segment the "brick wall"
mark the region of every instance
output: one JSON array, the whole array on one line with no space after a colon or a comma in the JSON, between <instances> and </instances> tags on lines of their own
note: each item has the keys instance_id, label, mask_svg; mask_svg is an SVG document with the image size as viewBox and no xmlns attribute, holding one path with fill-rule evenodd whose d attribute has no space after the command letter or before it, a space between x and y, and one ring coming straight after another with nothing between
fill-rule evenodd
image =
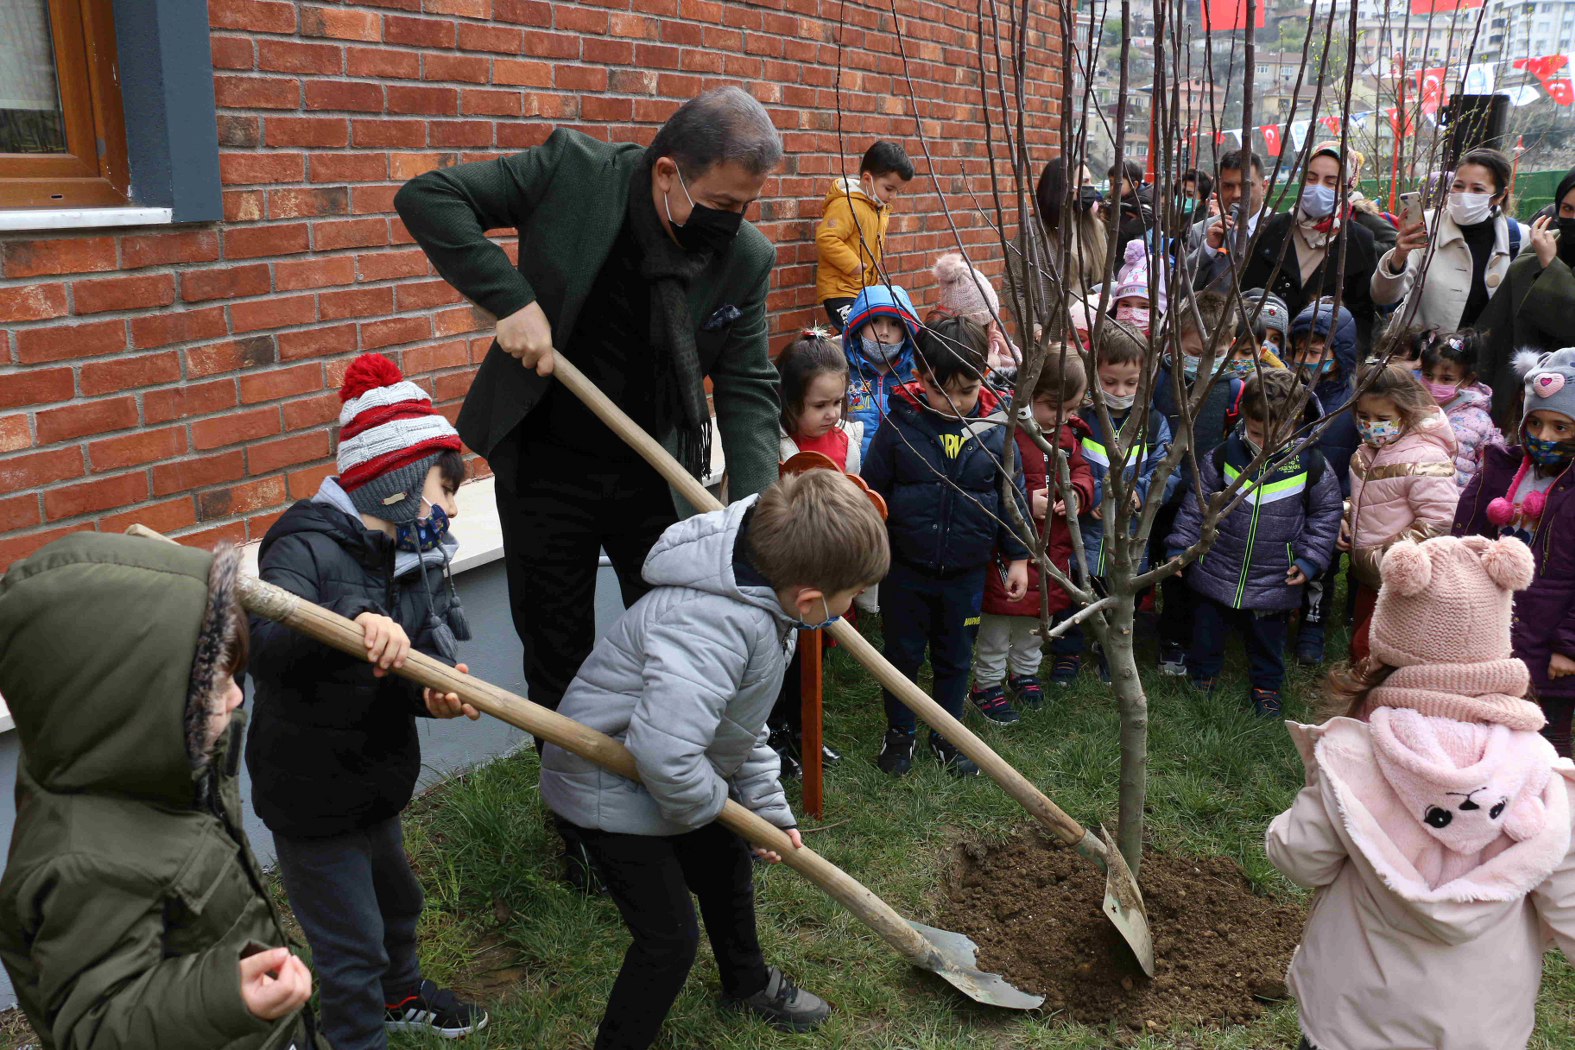
<instances>
[{"instance_id":1,"label":"brick wall","mask_svg":"<svg viewBox=\"0 0 1575 1050\"><path fill-rule=\"evenodd\" d=\"M829 178L850 169L873 137L903 140L921 169L892 221L887 260L924 310L934 256L954 244L936 192L945 192L967 244L998 273L998 248L974 201L989 203L973 0L903 0L898 4L919 120L909 96L889 6L838 0L773 0L761 5L704 0L370 0L327 6L271 0L209 0L225 219L213 226L0 237L0 568L69 530L119 530L136 520L200 543L257 539L291 501L309 495L332 468L330 427L343 368L358 351L386 352L453 417L488 345L491 320L437 278L390 205L401 182L425 170L528 148L562 125L614 140L647 141L680 101L719 83L742 83L770 108L789 154L754 218L780 250L770 303L776 340L815 316L813 230ZM1039 160L1048 157L1059 117L1053 39L1036 35L1030 57L1029 134ZM840 31L842 68L841 149L835 98ZM1058 9L1041 0L1035 22L1053 27Z\"/></svg>"}]
</instances>

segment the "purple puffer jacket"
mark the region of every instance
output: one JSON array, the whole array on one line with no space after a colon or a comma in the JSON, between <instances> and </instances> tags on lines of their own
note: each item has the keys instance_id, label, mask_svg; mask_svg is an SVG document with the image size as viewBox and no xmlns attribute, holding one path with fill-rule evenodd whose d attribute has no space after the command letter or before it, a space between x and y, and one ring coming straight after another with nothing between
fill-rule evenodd
<instances>
[{"instance_id":1,"label":"purple puffer jacket","mask_svg":"<svg viewBox=\"0 0 1575 1050\"><path fill-rule=\"evenodd\" d=\"M1480 382L1469 386L1461 387L1458 395L1442 407L1454 431L1458 446L1455 459L1457 484L1464 489L1478 468L1479 450L1489 445L1502 444L1503 438L1491 417L1492 389Z\"/></svg>"},{"instance_id":2,"label":"purple puffer jacket","mask_svg":"<svg viewBox=\"0 0 1575 1050\"><path fill-rule=\"evenodd\" d=\"M1575 471L1567 468L1548 492L1546 508L1530 542L1537 566L1532 585L1514 596L1513 653L1528 665L1535 695L1546 698L1575 698L1575 675L1554 681L1548 678L1548 664L1555 651L1575 658ZM1487 508L1493 499L1505 496L1523 460L1522 448L1497 445L1484 448L1479 469L1461 496L1453 528L1454 535L1481 535L1497 539L1500 530L1487 519Z\"/></svg>"}]
</instances>

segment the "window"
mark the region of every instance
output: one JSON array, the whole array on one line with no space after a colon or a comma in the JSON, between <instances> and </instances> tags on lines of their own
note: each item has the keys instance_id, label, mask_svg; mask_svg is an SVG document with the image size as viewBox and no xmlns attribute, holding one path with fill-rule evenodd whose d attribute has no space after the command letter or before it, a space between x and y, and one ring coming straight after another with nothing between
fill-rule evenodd
<instances>
[{"instance_id":1,"label":"window","mask_svg":"<svg viewBox=\"0 0 1575 1050\"><path fill-rule=\"evenodd\" d=\"M112 16L108 4L87 0L9 0L0 6L0 208L101 207L126 203L129 174Z\"/></svg>"}]
</instances>

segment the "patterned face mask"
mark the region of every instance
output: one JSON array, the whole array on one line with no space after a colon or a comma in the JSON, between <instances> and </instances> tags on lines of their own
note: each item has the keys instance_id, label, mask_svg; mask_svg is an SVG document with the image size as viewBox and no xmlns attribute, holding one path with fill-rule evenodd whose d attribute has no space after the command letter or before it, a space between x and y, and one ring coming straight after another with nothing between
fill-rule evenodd
<instances>
[{"instance_id":1,"label":"patterned face mask","mask_svg":"<svg viewBox=\"0 0 1575 1050\"><path fill-rule=\"evenodd\" d=\"M818 630L828 627L841 618L831 615L829 611L829 603L823 595L822 601L826 619L819 623L811 624L801 620L795 620L795 627L801 630Z\"/></svg>"},{"instance_id":2,"label":"patterned face mask","mask_svg":"<svg viewBox=\"0 0 1575 1050\"><path fill-rule=\"evenodd\" d=\"M1371 422L1358 422L1357 427L1364 441L1369 444L1378 447L1383 445L1400 437L1404 430L1404 426L1400 421L1390 420L1380 420Z\"/></svg>"},{"instance_id":3,"label":"patterned face mask","mask_svg":"<svg viewBox=\"0 0 1575 1050\"><path fill-rule=\"evenodd\" d=\"M407 523L396 524L396 549L412 553L420 553L436 549L449 532L450 519L441 506L432 504L430 517Z\"/></svg>"},{"instance_id":4,"label":"patterned face mask","mask_svg":"<svg viewBox=\"0 0 1575 1050\"><path fill-rule=\"evenodd\" d=\"M1557 466L1570 460L1575 454L1572 442L1538 439L1524 434L1525 450L1528 456L1540 466Z\"/></svg>"}]
</instances>

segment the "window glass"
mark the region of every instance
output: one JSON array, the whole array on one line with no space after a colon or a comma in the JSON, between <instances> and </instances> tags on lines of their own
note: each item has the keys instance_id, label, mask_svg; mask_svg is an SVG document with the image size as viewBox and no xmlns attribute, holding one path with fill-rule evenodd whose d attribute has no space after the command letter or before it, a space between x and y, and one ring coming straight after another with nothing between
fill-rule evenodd
<instances>
[{"instance_id":1,"label":"window glass","mask_svg":"<svg viewBox=\"0 0 1575 1050\"><path fill-rule=\"evenodd\" d=\"M58 86L47 0L7 0L0 4L0 153L66 153L65 121Z\"/></svg>"}]
</instances>

